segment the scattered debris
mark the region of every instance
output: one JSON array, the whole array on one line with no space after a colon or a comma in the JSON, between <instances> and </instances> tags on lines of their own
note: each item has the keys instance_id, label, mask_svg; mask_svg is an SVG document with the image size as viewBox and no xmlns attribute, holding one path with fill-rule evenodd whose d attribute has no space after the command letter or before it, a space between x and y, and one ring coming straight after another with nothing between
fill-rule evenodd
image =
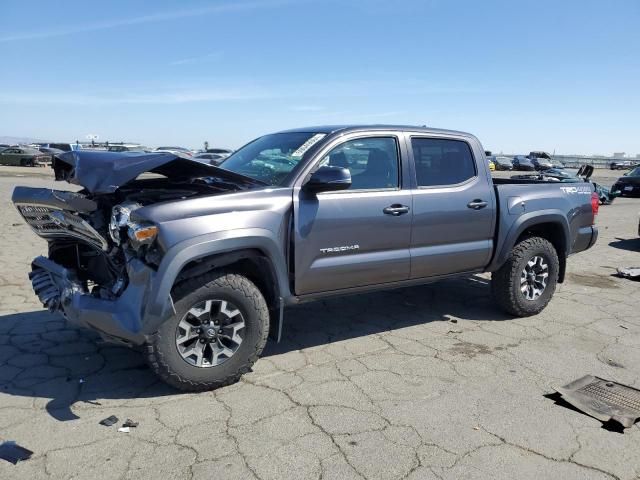
<instances>
[{"instance_id":1,"label":"scattered debris","mask_svg":"<svg viewBox=\"0 0 640 480\"><path fill-rule=\"evenodd\" d=\"M476 430L480 430L480 427L476 426L474 426L473 429Z\"/></svg>"},{"instance_id":2,"label":"scattered debris","mask_svg":"<svg viewBox=\"0 0 640 480\"><path fill-rule=\"evenodd\" d=\"M113 425L118 422L118 418L116 416L112 415L104 419L99 422L101 425L108 426L108 427Z\"/></svg>"},{"instance_id":3,"label":"scattered debris","mask_svg":"<svg viewBox=\"0 0 640 480\"><path fill-rule=\"evenodd\" d=\"M623 368L625 367L621 364L610 358L607 360L607 364L608 364L611 366L618 368Z\"/></svg>"},{"instance_id":4,"label":"scattered debris","mask_svg":"<svg viewBox=\"0 0 640 480\"><path fill-rule=\"evenodd\" d=\"M450 318L449 322L450 321L452 323L457 323L458 321L458 319L454 318Z\"/></svg>"},{"instance_id":5,"label":"scattered debris","mask_svg":"<svg viewBox=\"0 0 640 480\"><path fill-rule=\"evenodd\" d=\"M12 223L13 228L14 227L21 226L24 224L20 223Z\"/></svg>"},{"instance_id":6,"label":"scattered debris","mask_svg":"<svg viewBox=\"0 0 640 480\"><path fill-rule=\"evenodd\" d=\"M130 431L130 427L120 427L119 429L118 427L118 432L127 433L131 432Z\"/></svg>"},{"instance_id":7,"label":"scattered debris","mask_svg":"<svg viewBox=\"0 0 640 480\"><path fill-rule=\"evenodd\" d=\"M640 267L628 267L624 268L620 266L617 270L617 276L624 278L627 278L633 280L640 281Z\"/></svg>"},{"instance_id":8,"label":"scattered debris","mask_svg":"<svg viewBox=\"0 0 640 480\"><path fill-rule=\"evenodd\" d=\"M624 328L622 329L628 330L628 327L624 325L620 324L619 327Z\"/></svg>"},{"instance_id":9,"label":"scattered debris","mask_svg":"<svg viewBox=\"0 0 640 480\"><path fill-rule=\"evenodd\" d=\"M0 458L9 462L15 465L20 461L27 460L32 456L33 452L25 448L18 445L12 441L4 441L0 446Z\"/></svg>"},{"instance_id":10,"label":"scattered debris","mask_svg":"<svg viewBox=\"0 0 640 480\"><path fill-rule=\"evenodd\" d=\"M619 423L625 428L631 427L640 416L640 391L631 387L590 375L587 375L563 387L553 387L560 394L564 400L585 413L603 422L614 421Z\"/></svg>"},{"instance_id":11,"label":"scattered debris","mask_svg":"<svg viewBox=\"0 0 640 480\"><path fill-rule=\"evenodd\" d=\"M456 329L451 329L446 333L451 333L455 334L462 333L462 330Z\"/></svg>"},{"instance_id":12,"label":"scattered debris","mask_svg":"<svg viewBox=\"0 0 640 480\"><path fill-rule=\"evenodd\" d=\"M135 422L130 419L128 419L123 423L122 427L130 427L134 428L138 426L139 424L139 422Z\"/></svg>"}]
</instances>

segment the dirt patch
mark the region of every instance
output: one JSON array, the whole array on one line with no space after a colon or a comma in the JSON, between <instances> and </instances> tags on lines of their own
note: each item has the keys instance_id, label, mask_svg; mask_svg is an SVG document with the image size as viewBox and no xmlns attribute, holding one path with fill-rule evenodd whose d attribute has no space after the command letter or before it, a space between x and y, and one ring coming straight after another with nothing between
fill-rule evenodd
<instances>
[{"instance_id":1,"label":"dirt patch","mask_svg":"<svg viewBox=\"0 0 640 480\"><path fill-rule=\"evenodd\" d=\"M480 354L491 354L492 350L488 346L481 344L477 344L466 342L459 342L454 344L450 350L452 353L464 355L470 357L474 357Z\"/></svg>"},{"instance_id":2,"label":"dirt patch","mask_svg":"<svg viewBox=\"0 0 640 480\"><path fill-rule=\"evenodd\" d=\"M566 273L566 279L571 282L580 285L589 287L610 289L619 288L619 286L614 279L606 275L590 274L586 274Z\"/></svg>"}]
</instances>

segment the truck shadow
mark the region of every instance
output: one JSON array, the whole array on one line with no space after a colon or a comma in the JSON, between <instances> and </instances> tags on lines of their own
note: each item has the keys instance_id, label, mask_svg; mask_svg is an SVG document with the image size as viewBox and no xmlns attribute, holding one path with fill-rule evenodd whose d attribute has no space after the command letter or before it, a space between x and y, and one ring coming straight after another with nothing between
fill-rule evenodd
<instances>
[{"instance_id":1,"label":"truck shadow","mask_svg":"<svg viewBox=\"0 0 640 480\"><path fill-rule=\"evenodd\" d=\"M47 400L46 409L51 416L61 421L78 419L71 408L76 403L100 404L101 400L116 399L153 398L177 394L175 390L158 380L146 365L144 356L140 351L105 343L94 333L71 325L59 316L41 310L0 316L0 407L4 395ZM284 335L281 343L269 342L263 356L269 356L412 327L431 322L447 321L453 318L464 320L503 320L508 318L497 310L490 300L487 280L481 277L467 278L379 293L363 294L320 301L290 308L285 313Z\"/></svg>"},{"instance_id":2,"label":"truck shadow","mask_svg":"<svg viewBox=\"0 0 640 480\"><path fill-rule=\"evenodd\" d=\"M640 238L626 239L616 238L616 240L609 243L609 246L620 249L629 251L640 252Z\"/></svg>"}]
</instances>

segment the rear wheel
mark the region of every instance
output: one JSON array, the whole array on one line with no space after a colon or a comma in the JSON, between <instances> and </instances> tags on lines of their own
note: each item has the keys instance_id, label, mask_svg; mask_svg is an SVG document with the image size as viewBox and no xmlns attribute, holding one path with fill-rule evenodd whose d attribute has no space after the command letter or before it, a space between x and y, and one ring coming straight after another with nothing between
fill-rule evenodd
<instances>
[{"instance_id":1,"label":"rear wheel","mask_svg":"<svg viewBox=\"0 0 640 480\"><path fill-rule=\"evenodd\" d=\"M178 286L174 292L176 314L163 323L147 344L148 361L154 372L170 385L183 390L196 391L209 390L233 383L250 370L265 346L269 327L269 315L267 305L261 293L255 285L244 276L220 271L192 279Z\"/></svg>"},{"instance_id":2,"label":"rear wheel","mask_svg":"<svg viewBox=\"0 0 640 480\"><path fill-rule=\"evenodd\" d=\"M519 242L513 249L509 258L500 269L493 273L491 285L494 299L502 309L511 314L520 317L535 315L544 309L554 294L557 283L559 270L559 262L556 250L548 240L538 237L530 237Z\"/></svg>"}]
</instances>

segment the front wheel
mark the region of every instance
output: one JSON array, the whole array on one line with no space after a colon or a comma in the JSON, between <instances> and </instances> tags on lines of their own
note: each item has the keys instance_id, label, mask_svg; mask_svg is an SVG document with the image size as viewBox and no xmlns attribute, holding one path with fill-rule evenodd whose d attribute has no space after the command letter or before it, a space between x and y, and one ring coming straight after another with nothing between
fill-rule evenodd
<instances>
[{"instance_id":1,"label":"front wheel","mask_svg":"<svg viewBox=\"0 0 640 480\"><path fill-rule=\"evenodd\" d=\"M158 331L147 342L147 355L150 366L165 382L181 390L196 391L210 390L236 382L242 375L250 370L265 346L269 329L269 312L264 298L258 288L244 276L220 271L191 279L176 287L174 293L176 313L162 324Z\"/></svg>"},{"instance_id":2,"label":"front wheel","mask_svg":"<svg viewBox=\"0 0 640 480\"><path fill-rule=\"evenodd\" d=\"M530 237L519 242L512 250L509 258L500 269L492 274L491 288L494 299L502 309L510 314L520 317L535 315L544 309L554 294L557 283L559 271L559 262L557 253L553 245L546 239L539 237Z\"/></svg>"}]
</instances>

